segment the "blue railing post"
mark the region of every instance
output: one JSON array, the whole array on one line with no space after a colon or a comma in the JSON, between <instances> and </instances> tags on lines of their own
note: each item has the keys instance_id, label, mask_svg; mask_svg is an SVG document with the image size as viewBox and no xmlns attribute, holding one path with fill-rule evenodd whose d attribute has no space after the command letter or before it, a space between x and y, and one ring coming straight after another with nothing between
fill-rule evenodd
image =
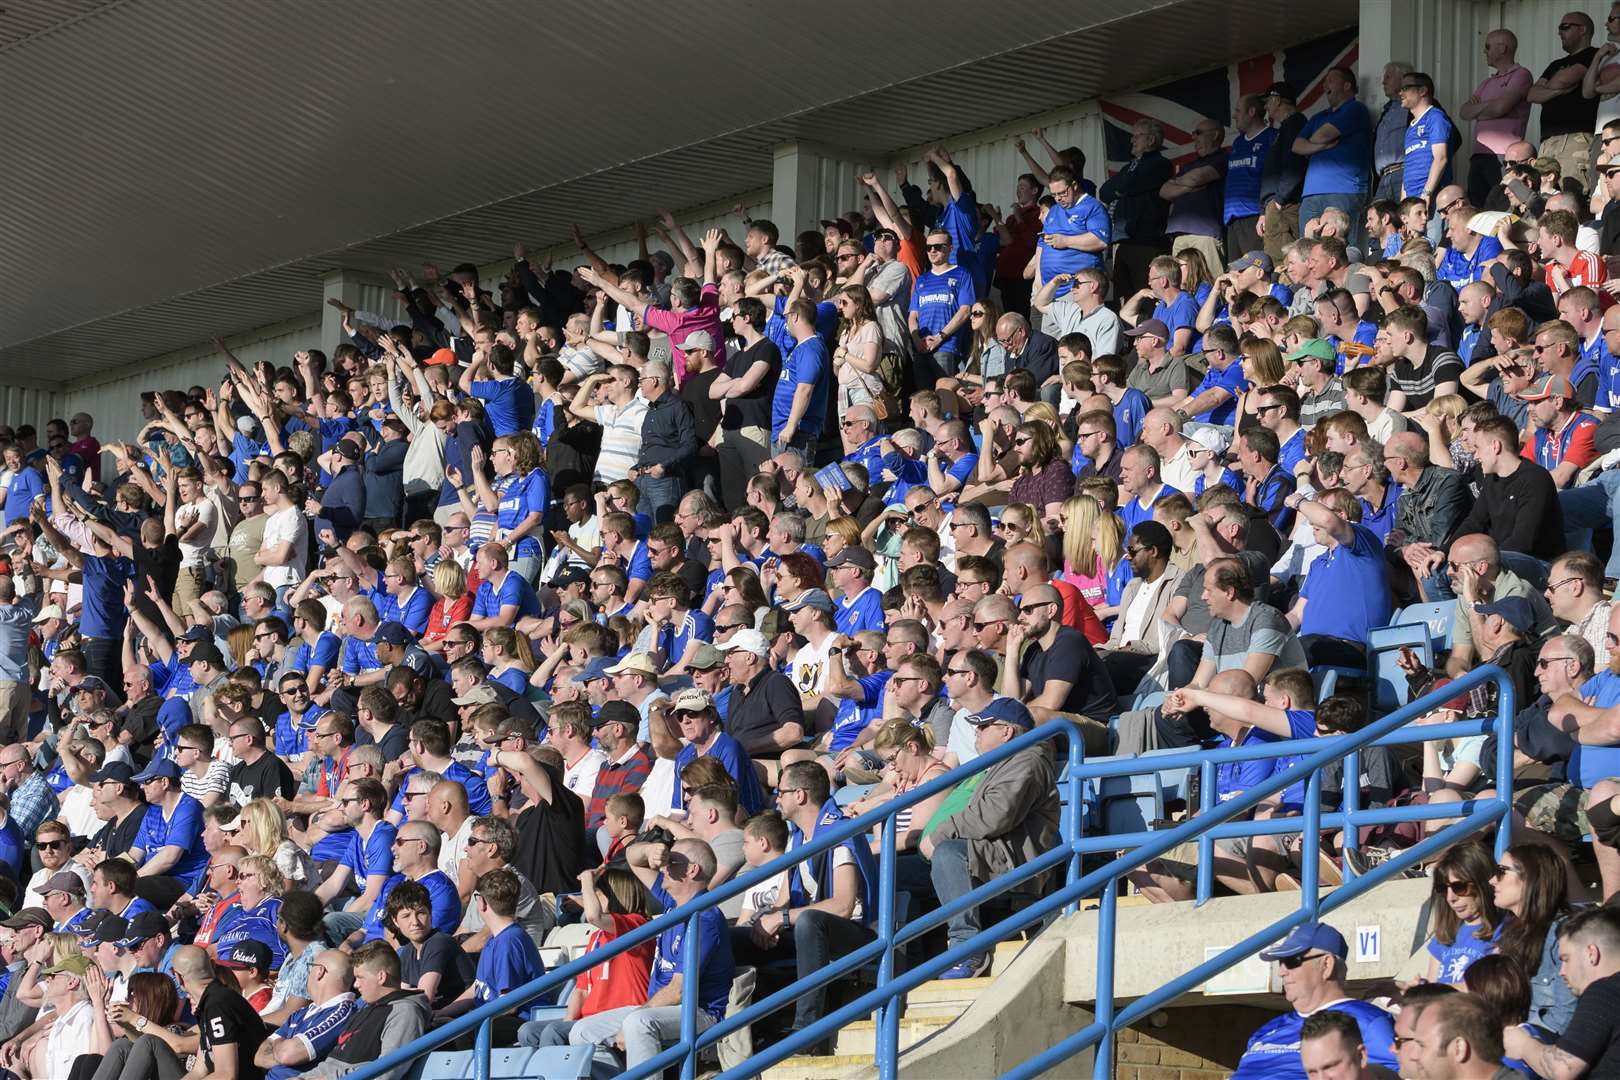
<instances>
[{"instance_id":1,"label":"blue railing post","mask_svg":"<svg viewBox=\"0 0 1620 1080\"><path fill-rule=\"evenodd\" d=\"M1349 820L1354 820L1360 808L1359 803L1360 798L1359 783L1361 772L1360 749L1350 751L1345 759L1341 776L1342 799L1341 808ZM1346 854L1359 849L1359 828L1348 827L1341 831L1342 849ZM1342 875L1347 882L1356 877L1350 858L1342 859Z\"/></svg>"},{"instance_id":2,"label":"blue railing post","mask_svg":"<svg viewBox=\"0 0 1620 1080\"><path fill-rule=\"evenodd\" d=\"M1083 739L1071 737L1068 741L1068 767L1064 782L1067 792L1067 805L1063 820L1064 841L1070 845L1073 852L1068 864L1065 885L1070 887L1078 879L1082 864L1082 854L1072 846L1083 835L1083 784L1080 774L1084 758ZM1078 910L1079 901L1078 897L1065 908L1065 913L1072 915Z\"/></svg>"},{"instance_id":3,"label":"blue railing post","mask_svg":"<svg viewBox=\"0 0 1620 1080\"><path fill-rule=\"evenodd\" d=\"M1214 856L1214 840L1206 830L1198 836L1198 865L1196 871L1196 905L1201 906L1212 897L1214 880L1213 868ZM1198 815L1202 816L1208 813L1214 804L1216 766L1214 762L1207 758L1200 763L1200 786Z\"/></svg>"},{"instance_id":4,"label":"blue railing post","mask_svg":"<svg viewBox=\"0 0 1620 1080\"><path fill-rule=\"evenodd\" d=\"M1095 1051L1094 1066L1094 1080L1109 1080L1113 1073L1115 1000L1115 933L1119 876L1113 876L1105 885L1099 909L1099 933L1096 975L1096 998L1095 1020L1102 1027L1103 1035Z\"/></svg>"},{"instance_id":5,"label":"blue railing post","mask_svg":"<svg viewBox=\"0 0 1620 1080\"><path fill-rule=\"evenodd\" d=\"M878 986L890 985L894 977L895 935L895 896L897 885L897 818L891 816L885 820L881 835L878 933L885 946L879 967ZM900 999L892 996L880 1006L877 1018L876 1045L876 1062L881 1080L893 1080L897 1069Z\"/></svg>"},{"instance_id":6,"label":"blue railing post","mask_svg":"<svg viewBox=\"0 0 1620 1080\"><path fill-rule=\"evenodd\" d=\"M1302 903L1309 916L1314 920L1319 905L1320 883L1320 804L1321 770L1313 770L1306 784L1304 798L1304 821L1301 850L1301 881Z\"/></svg>"},{"instance_id":7,"label":"blue railing post","mask_svg":"<svg viewBox=\"0 0 1620 1080\"><path fill-rule=\"evenodd\" d=\"M475 1039L474 1064L475 1080L489 1080L492 1036L493 1018L485 1020L479 1025Z\"/></svg>"},{"instance_id":8,"label":"blue railing post","mask_svg":"<svg viewBox=\"0 0 1620 1080\"><path fill-rule=\"evenodd\" d=\"M1499 795L1505 802L1496 836L1496 858L1500 861L1511 843L1513 756L1514 745L1513 724L1516 708L1514 689L1509 681L1502 679L1499 690L1496 723L1496 740L1495 786Z\"/></svg>"},{"instance_id":9,"label":"blue railing post","mask_svg":"<svg viewBox=\"0 0 1620 1080\"><path fill-rule=\"evenodd\" d=\"M681 1042L687 1049L681 1067L681 1080L696 1080L698 1054L696 1026L697 1005L701 982L700 926L699 921L702 911L698 910L688 916L682 956Z\"/></svg>"}]
</instances>

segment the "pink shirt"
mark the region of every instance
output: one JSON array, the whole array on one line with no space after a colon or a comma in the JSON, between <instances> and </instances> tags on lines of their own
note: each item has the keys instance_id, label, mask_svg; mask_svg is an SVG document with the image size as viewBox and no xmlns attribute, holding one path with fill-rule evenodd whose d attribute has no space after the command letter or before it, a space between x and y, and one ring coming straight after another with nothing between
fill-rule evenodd
<instances>
[{"instance_id":1,"label":"pink shirt","mask_svg":"<svg viewBox=\"0 0 1620 1080\"><path fill-rule=\"evenodd\" d=\"M1491 154L1501 158L1510 144L1523 139L1530 113L1530 104L1524 95L1533 82L1532 73L1520 64L1499 73L1489 76L1476 88L1475 95L1483 102L1489 102L1510 92L1520 95L1519 104L1505 116L1495 119L1475 121L1472 154Z\"/></svg>"},{"instance_id":2,"label":"pink shirt","mask_svg":"<svg viewBox=\"0 0 1620 1080\"><path fill-rule=\"evenodd\" d=\"M684 382L686 369L686 355L679 347L692 332L701 331L708 333L715 342L717 363L723 364L725 359L724 340L719 316L718 289L714 284L704 284L701 290L699 303L696 307L680 311L660 309L650 305L644 309L643 318L647 326L664 332L669 336L672 348L674 380L677 388Z\"/></svg>"}]
</instances>

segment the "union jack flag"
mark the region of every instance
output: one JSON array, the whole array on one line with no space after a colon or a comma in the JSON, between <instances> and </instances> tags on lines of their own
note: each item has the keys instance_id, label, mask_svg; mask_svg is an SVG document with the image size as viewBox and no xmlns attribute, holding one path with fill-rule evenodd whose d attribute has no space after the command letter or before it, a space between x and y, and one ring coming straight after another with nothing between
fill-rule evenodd
<instances>
[{"instance_id":1,"label":"union jack flag","mask_svg":"<svg viewBox=\"0 0 1620 1080\"><path fill-rule=\"evenodd\" d=\"M1161 123L1165 131L1165 155L1178 167L1193 158L1193 129L1200 118L1207 117L1226 125L1229 145L1233 132L1231 118L1239 97L1264 92L1273 82L1286 81L1297 90L1299 111L1313 114L1322 100L1322 77L1335 66L1354 68L1358 57L1358 37L1353 28L1300 45L1239 61L1227 67L1189 77L1138 92L1102 99L1109 173L1115 172L1130 159L1130 135L1135 122L1148 117Z\"/></svg>"}]
</instances>

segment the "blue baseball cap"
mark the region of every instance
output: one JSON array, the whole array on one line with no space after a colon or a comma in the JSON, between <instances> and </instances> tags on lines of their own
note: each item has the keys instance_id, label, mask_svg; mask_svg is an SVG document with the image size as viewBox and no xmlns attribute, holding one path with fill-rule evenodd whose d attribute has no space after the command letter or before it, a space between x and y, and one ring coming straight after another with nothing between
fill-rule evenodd
<instances>
[{"instance_id":1,"label":"blue baseball cap","mask_svg":"<svg viewBox=\"0 0 1620 1080\"><path fill-rule=\"evenodd\" d=\"M996 723L1007 723L1025 731L1032 730L1035 725L1033 716L1020 701L1006 696L996 696L979 711L966 717L967 722L976 727L981 727Z\"/></svg>"},{"instance_id":2,"label":"blue baseball cap","mask_svg":"<svg viewBox=\"0 0 1620 1080\"><path fill-rule=\"evenodd\" d=\"M581 670L572 677L573 682L582 684L599 679L609 678L608 669L615 665L615 659L611 657L594 657Z\"/></svg>"},{"instance_id":3,"label":"blue baseball cap","mask_svg":"<svg viewBox=\"0 0 1620 1080\"><path fill-rule=\"evenodd\" d=\"M374 633L373 644L384 644L394 646L403 646L413 643L415 639L404 625L397 621L389 621L381 624Z\"/></svg>"},{"instance_id":4,"label":"blue baseball cap","mask_svg":"<svg viewBox=\"0 0 1620 1080\"><path fill-rule=\"evenodd\" d=\"M1475 603L1475 612L1482 616L1499 615L1521 633L1528 633L1533 630L1536 620L1534 609L1529 600L1520 596L1506 596L1488 603Z\"/></svg>"},{"instance_id":5,"label":"blue baseball cap","mask_svg":"<svg viewBox=\"0 0 1620 1080\"><path fill-rule=\"evenodd\" d=\"M182 774L177 764L171 759L155 759L142 771L131 778L134 783L141 784L160 778L169 779L180 779Z\"/></svg>"},{"instance_id":6,"label":"blue baseball cap","mask_svg":"<svg viewBox=\"0 0 1620 1080\"><path fill-rule=\"evenodd\" d=\"M1323 951L1344 960L1348 955L1348 946L1346 940L1336 929L1325 923L1316 922L1302 925L1296 928L1278 944L1260 953L1260 958L1266 962L1303 956L1313 951Z\"/></svg>"}]
</instances>

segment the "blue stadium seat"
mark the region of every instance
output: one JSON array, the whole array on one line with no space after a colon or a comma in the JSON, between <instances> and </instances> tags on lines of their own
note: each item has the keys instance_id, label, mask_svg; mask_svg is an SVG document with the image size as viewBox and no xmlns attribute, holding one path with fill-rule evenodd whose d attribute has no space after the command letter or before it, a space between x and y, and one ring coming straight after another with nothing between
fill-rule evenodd
<instances>
[{"instance_id":1,"label":"blue stadium seat","mask_svg":"<svg viewBox=\"0 0 1620 1080\"><path fill-rule=\"evenodd\" d=\"M1156 773L1162 798L1166 800L1186 797L1190 784L1192 769L1187 767L1160 770ZM1184 753L1186 748L1168 748L1143 752L1139 757L1146 758L1161 755Z\"/></svg>"},{"instance_id":2,"label":"blue stadium seat","mask_svg":"<svg viewBox=\"0 0 1620 1080\"><path fill-rule=\"evenodd\" d=\"M1166 692L1161 689L1142 692L1137 694L1131 706L1131 710L1138 710L1154 708L1162 704L1166 696Z\"/></svg>"},{"instance_id":3,"label":"blue stadium seat","mask_svg":"<svg viewBox=\"0 0 1620 1080\"><path fill-rule=\"evenodd\" d=\"M594 1048L587 1046L563 1046L532 1048L522 1047L493 1050L491 1055L490 1074L491 1080L582 1080L590 1075Z\"/></svg>"},{"instance_id":4,"label":"blue stadium seat","mask_svg":"<svg viewBox=\"0 0 1620 1080\"><path fill-rule=\"evenodd\" d=\"M838 790L834 796L836 804L841 807L846 807L858 801L871 791L876 785L871 783L864 785L846 785Z\"/></svg>"},{"instance_id":5,"label":"blue stadium seat","mask_svg":"<svg viewBox=\"0 0 1620 1080\"><path fill-rule=\"evenodd\" d=\"M1145 831L1151 828L1153 822L1165 818L1164 794L1157 775L1152 772L1131 775L1097 778L1088 801L1092 811L1092 826L1088 831L1105 835L1113 835Z\"/></svg>"},{"instance_id":6,"label":"blue stadium seat","mask_svg":"<svg viewBox=\"0 0 1620 1080\"><path fill-rule=\"evenodd\" d=\"M1374 683L1373 696L1375 709L1388 710L1406 704L1410 699L1406 674L1397 666L1402 647L1411 647L1428 667L1434 665L1434 653L1429 625L1422 622L1410 622L1371 629L1369 637L1369 671Z\"/></svg>"},{"instance_id":7,"label":"blue stadium seat","mask_svg":"<svg viewBox=\"0 0 1620 1080\"><path fill-rule=\"evenodd\" d=\"M1456 612L1456 600L1411 604L1392 617L1391 624L1423 623L1428 626L1433 649L1437 653L1447 651L1451 648Z\"/></svg>"}]
</instances>

